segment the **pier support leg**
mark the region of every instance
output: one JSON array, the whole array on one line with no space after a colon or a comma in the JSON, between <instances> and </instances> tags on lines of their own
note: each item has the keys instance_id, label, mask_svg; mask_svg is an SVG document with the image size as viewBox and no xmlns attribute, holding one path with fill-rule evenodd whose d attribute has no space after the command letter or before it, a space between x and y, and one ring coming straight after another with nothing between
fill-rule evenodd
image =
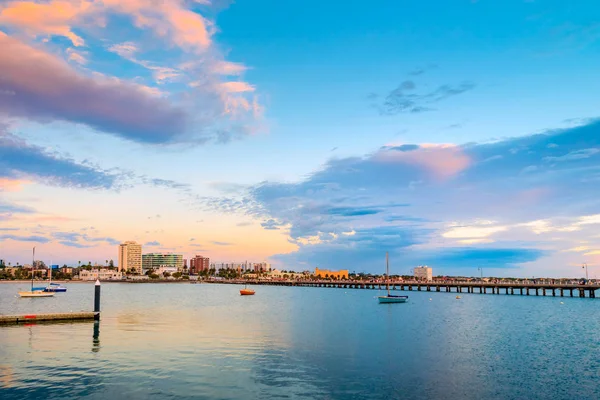
<instances>
[{"instance_id":1,"label":"pier support leg","mask_svg":"<svg viewBox=\"0 0 600 400\"><path fill-rule=\"evenodd\" d=\"M407 286L409 287L409 291L412 291L412 285Z\"/></svg>"},{"instance_id":2,"label":"pier support leg","mask_svg":"<svg viewBox=\"0 0 600 400\"><path fill-rule=\"evenodd\" d=\"M573 297L573 289L569 289L570 293L570 297Z\"/></svg>"},{"instance_id":3,"label":"pier support leg","mask_svg":"<svg viewBox=\"0 0 600 400\"><path fill-rule=\"evenodd\" d=\"M512 292L509 294L514 295L514 288L510 288L510 292Z\"/></svg>"},{"instance_id":4,"label":"pier support leg","mask_svg":"<svg viewBox=\"0 0 600 400\"><path fill-rule=\"evenodd\" d=\"M539 295L538 288L535 289L536 295L537 297Z\"/></svg>"},{"instance_id":5,"label":"pier support leg","mask_svg":"<svg viewBox=\"0 0 600 400\"><path fill-rule=\"evenodd\" d=\"M428 284L427 289L428 292L431 291L431 288Z\"/></svg>"},{"instance_id":6,"label":"pier support leg","mask_svg":"<svg viewBox=\"0 0 600 400\"><path fill-rule=\"evenodd\" d=\"M436 286L436 291L439 292L440 292L440 286Z\"/></svg>"},{"instance_id":7,"label":"pier support leg","mask_svg":"<svg viewBox=\"0 0 600 400\"><path fill-rule=\"evenodd\" d=\"M552 288L552 296L555 297L556 295L555 290L556 289Z\"/></svg>"},{"instance_id":8,"label":"pier support leg","mask_svg":"<svg viewBox=\"0 0 600 400\"><path fill-rule=\"evenodd\" d=\"M542 295L545 296L546 296L546 290L544 287L542 290Z\"/></svg>"},{"instance_id":9,"label":"pier support leg","mask_svg":"<svg viewBox=\"0 0 600 400\"><path fill-rule=\"evenodd\" d=\"M580 298L584 298L585 296L585 290L583 289L579 289L579 296Z\"/></svg>"},{"instance_id":10,"label":"pier support leg","mask_svg":"<svg viewBox=\"0 0 600 400\"><path fill-rule=\"evenodd\" d=\"M529 296L529 288L526 288L526 295Z\"/></svg>"},{"instance_id":11,"label":"pier support leg","mask_svg":"<svg viewBox=\"0 0 600 400\"><path fill-rule=\"evenodd\" d=\"M558 289L560 290L560 297L564 297L564 289L562 288Z\"/></svg>"},{"instance_id":12,"label":"pier support leg","mask_svg":"<svg viewBox=\"0 0 600 400\"><path fill-rule=\"evenodd\" d=\"M595 291L594 289L590 289L589 292L589 297L591 298L595 298Z\"/></svg>"}]
</instances>

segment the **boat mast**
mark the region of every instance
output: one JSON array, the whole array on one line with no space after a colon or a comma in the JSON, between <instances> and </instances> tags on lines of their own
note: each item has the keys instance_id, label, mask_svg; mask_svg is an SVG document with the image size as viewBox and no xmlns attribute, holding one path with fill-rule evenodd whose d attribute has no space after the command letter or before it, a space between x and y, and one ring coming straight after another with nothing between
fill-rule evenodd
<instances>
[{"instance_id":1,"label":"boat mast","mask_svg":"<svg viewBox=\"0 0 600 400\"><path fill-rule=\"evenodd\" d=\"M388 252L386 252L386 285L388 297L390 296L389 281L389 259Z\"/></svg>"},{"instance_id":2,"label":"boat mast","mask_svg":"<svg viewBox=\"0 0 600 400\"><path fill-rule=\"evenodd\" d=\"M31 289L32 294L33 292L34 279L35 265L35 246L33 247L32 264L32 272Z\"/></svg>"}]
</instances>

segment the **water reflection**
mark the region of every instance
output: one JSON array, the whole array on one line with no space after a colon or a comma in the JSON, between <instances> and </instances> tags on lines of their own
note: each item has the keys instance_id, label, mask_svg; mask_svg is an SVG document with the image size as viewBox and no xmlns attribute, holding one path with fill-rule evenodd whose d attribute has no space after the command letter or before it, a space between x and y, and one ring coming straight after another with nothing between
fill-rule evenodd
<instances>
[{"instance_id":1,"label":"water reflection","mask_svg":"<svg viewBox=\"0 0 600 400\"><path fill-rule=\"evenodd\" d=\"M94 321L93 326L93 339L92 352L96 352L95 353L99 352L100 348L100 341L99 337L100 333L100 321Z\"/></svg>"},{"instance_id":2,"label":"water reflection","mask_svg":"<svg viewBox=\"0 0 600 400\"><path fill-rule=\"evenodd\" d=\"M13 371L12 366L8 365L0 365L0 388L9 388L13 386Z\"/></svg>"},{"instance_id":3,"label":"water reflection","mask_svg":"<svg viewBox=\"0 0 600 400\"><path fill-rule=\"evenodd\" d=\"M203 398L216 399L304 397L317 399L444 398L540 398L568 391L575 398L600 398L600 389L596 384L600 367L594 357L600 349L600 312L594 304L574 301L564 305L559 313L547 299L527 299L520 297L463 296L460 301L442 293L412 293L408 304L380 305L371 291L306 288L259 287L255 296L239 297L238 287L230 285L104 285L102 321L7 327L1 327L0 370L1 399L58 398ZM578 324L573 324L570 315L578 315ZM568 378L580 376L577 384Z\"/></svg>"}]
</instances>

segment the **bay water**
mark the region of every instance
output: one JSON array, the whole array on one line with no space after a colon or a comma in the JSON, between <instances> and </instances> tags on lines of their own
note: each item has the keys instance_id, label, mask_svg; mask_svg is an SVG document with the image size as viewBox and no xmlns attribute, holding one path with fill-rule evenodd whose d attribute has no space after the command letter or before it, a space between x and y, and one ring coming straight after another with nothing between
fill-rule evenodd
<instances>
[{"instance_id":1,"label":"bay water","mask_svg":"<svg viewBox=\"0 0 600 400\"><path fill-rule=\"evenodd\" d=\"M467 294L456 300L454 293L402 292L411 296L407 304L377 304L377 290L256 286L254 296L241 296L237 285L173 283L102 283L102 317L100 323L88 322L0 326L0 399L182 399L186 398L211 399L543 399L600 398L600 299ZM17 297L18 290L28 290L28 283L1 283L0 288L0 314L23 314L93 310L93 284L67 283L68 293L57 293L53 298L29 299Z\"/></svg>"}]
</instances>

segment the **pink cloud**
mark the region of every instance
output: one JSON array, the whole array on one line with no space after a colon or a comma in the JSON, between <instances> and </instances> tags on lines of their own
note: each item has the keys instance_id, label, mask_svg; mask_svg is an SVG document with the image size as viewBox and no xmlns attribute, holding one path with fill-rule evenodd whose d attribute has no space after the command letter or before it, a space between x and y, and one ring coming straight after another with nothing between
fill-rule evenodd
<instances>
[{"instance_id":1,"label":"pink cloud","mask_svg":"<svg viewBox=\"0 0 600 400\"><path fill-rule=\"evenodd\" d=\"M47 3L38 3L31 1L16 1L10 2L0 10L0 23L20 29L31 36L50 35L61 36L69 38L74 46L84 46L84 39L72 32L72 27L79 27L84 29L91 21L97 25L105 24L106 16L109 12L124 14L131 17L136 27L141 28L150 28L157 36L166 37L173 43L184 49L196 52L206 50L211 44L211 37L214 31L212 22L206 19L199 14L186 8L185 2L178 0L165 1L149 0L110 0L96 1L72 0L70 1L51 1Z\"/></svg>"},{"instance_id":2,"label":"pink cloud","mask_svg":"<svg viewBox=\"0 0 600 400\"><path fill-rule=\"evenodd\" d=\"M71 27L79 16L87 11L93 3L84 1L75 2L65 1L53 1L44 4L22 1L9 2L0 12L0 24L22 28L29 36L50 35L63 36L71 40L73 46L84 46L84 40L76 34L72 32Z\"/></svg>"},{"instance_id":3,"label":"pink cloud","mask_svg":"<svg viewBox=\"0 0 600 400\"><path fill-rule=\"evenodd\" d=\"M104 0L103 4L108 10L130 16L137 28L150 28L157 36L169 38L173 43L184 49L197 52L206 50L211 44L211 37L213 33L213 24L199 14L185 8L185 2L176 0L168 1L136 0Z\"/></svg>"},{"instance_id":4,"label":"pink cloud","mask_svg":"<svg viewBox=\"0 0 600 400\"><path fill-rule=\"evenodd\" d=\"M423 168L431 173L435 177L441 179L446 179L456 175L471 165L472 161L470 157L464 153L461 147L453 145L441 144L423 144L409 150L395 150L394 147L390 147L377 153L373 160L385 163L404 164L411 165Z\"/></svg>"},{"instance_id":5,"label":"pink cloud","mask_svg":"<svg viewBox=\"0 0 600 400\"><path fill-rule=\"evenodd\" d=\"M8 192L16 192L22 190L22 186L31 182L24 180L12 179L0 177L0 193L1 191Z\"/></svg>"},{"instance_id":6,"label":"pink cloud","mask_svg":"<svg viewBox=\"0 0 600 400\"><path fill-rule=\"evenodd\" d=\"M155 96L142 86L97 74L93 77L84 75L75 71L64 61L52 55L0 33L0 47L3 51L0 60L0 91L9 94L0 96L0 113L13 117L24 117L44 122L63 120L80 123L133 140L156 143L169 141L184 131L186 116L183 111L174 107L166 100Z\"/></svg>"},{"instance_id":7,"label":"pink cloud","mask_svg":"<svg viewBox=\"0 0 600 400\"><path fill-rule=\"evenodd\" d=\"M220 61L215 63L213 67L213 72L223 75L239 75L246 71L248 68L242 64L238 63L224 61Z\"/></svg>"},{"instance_id":8,"label":"pink cloud","mask_svg":"<svg viewBox=\"0 0 600 400\"><path fill-rule=\"evenodd\" d=\"M226 92L231 93L251 92L255 90L254 86L251 85L245 82L237 81L234 81L230 82L225 82L221 84L221 86Z\"/></svg>"}]
</instances>

